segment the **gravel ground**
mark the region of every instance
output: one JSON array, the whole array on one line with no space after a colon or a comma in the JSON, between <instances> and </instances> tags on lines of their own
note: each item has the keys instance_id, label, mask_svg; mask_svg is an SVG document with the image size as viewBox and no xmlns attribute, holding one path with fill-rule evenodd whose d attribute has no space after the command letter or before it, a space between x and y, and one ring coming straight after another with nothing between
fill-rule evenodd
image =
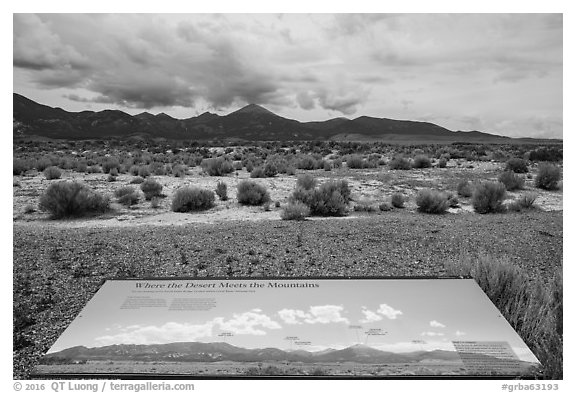
<instances>
[{"instance_id":1,"label":"gravel ground","mask_svg":"<svg viewBox=\"0 0 576 393\"><path fill-rule=\"evenodd\" d=\"M538 211L492 215L462 214L427 215L397 210L392 212L341 219L318 219L296 222L270 220L170 226L147 226L112 228L63 228L14 224L13 254L14 268L14 311L15 317L13 378L26 379L40 357L53 343L107 278L130 277L205 277L280 276L284 277L323 276L404 276L445 274L444 261L457 259L464 253L484 253L507 258L534 277L551 278L555 269L562 266L562 250L563 228L561 211L552 212Z\"/></svg>"}]
</instances>

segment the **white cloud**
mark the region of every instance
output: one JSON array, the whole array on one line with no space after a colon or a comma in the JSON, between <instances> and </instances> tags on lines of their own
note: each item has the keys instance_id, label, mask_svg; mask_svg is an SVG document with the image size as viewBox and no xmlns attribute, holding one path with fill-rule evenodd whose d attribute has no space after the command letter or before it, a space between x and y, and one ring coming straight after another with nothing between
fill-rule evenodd
<instances>
[{"instance_id":1,"label":"white cloud","mask_svg":"<svg viewBox=\"0 0 576 393\"><path fill-rule=\"evenodd\" d=\"M282 328L279 324L266 315L258 312L251 311L240 314L234 314L232 319L226 321L222 318L217 318L213 321L218 325L220 329L229 331L235 334L264 335L267 333L260 328L274 329L278 329Z\"/></svg>"},{"instance_id":2,"label":"white cloud","mask_svg":"<svg viewBox=\"0 0 576 393\"><path fill-rule=\"evenodd\" d=\"M362 310L361 310L364 315L364 319L359 320L362 323L370 323L379 321L383 319L383 317L375 312L370 310L365 307L364 306Z\"/></svg>"},{"instance_id":3,"label":"white cloud","mask_svg":"<svg viewBox=\"0 0 576 393\"><path fill-rule=\"evenodd\" d=\"M145 326L137 325L133 325L125 327L116 327L117 333L98 337L94 340L100 345L123 344L145 344L195 341L201 338L212 337L214 328L227 331L235 334L258 335L266 335L266 329L280 329L281 325L266 315L260 312L249 311L239 314L233 314L232 318L227 320L222 317L215 318L202 324L194 324L171 322L166 323L160 326L151 325Z\"/></svg>"},{"instance_id":4,"label":"white cloud","mask_svg":"<svg viewBox=\"0 0 576 393\"><path fill-rule=\"evenodd\" d=\"M462 331L458 330L455 333L456 336L462 336L466 335L466 333Z\"/></svg>"},{"instance_id":5,"label":"white cloud","mask_svg":"<svg viewBox=\"0 0 576 393\"><path fill-rule=\"evenodd\" d=\"M400 310L396 310L392 307L386 304L380 304L380 305L377 311L380 314L390 319L398 319L396 318L404 313Z\"/></svg>"},{"instance_id":6,"label":"white cloud","mask_svg":"<svg viewBox=\"0 0 576 393\"><path fill-rule=\"evenodd\" d=\"M187 341L195 341L201 338L211 336L214 325L213 320L203 324L192 324L169 322L160 326L140 326L136 325L119 329L122 331L116 334L98 337L94 340L100 345L125 344L148 344Z\"/></svg>"},{"instance_id":7,"label":"white cloud","mask_svg":"<svg viewBox=\"0 0 576 393\"><path fill-rule=\"evenodd\" d=\"M431 328L432 327L439 328L443 328L447 327L443 324L435 320L430 321L430 323Z\"/></svg>"},{"instance_id":8,"label":"white cloud","mask_svg":"<svg viewBox=\"0 0 576 393\"><path fill-rule=\"evenodd\" d=\"M444 333L440 332L438 332L426 331L421 333L422 336L435 337L444 336Z\"/></svg>"},{"instance_id":9,"label":"white cloud","mask_svg":"<svg viewBox=\"0 0 576 393\"><path fill-rule=\"evenodd\" d=\"M307 317L307 315L304 311L300 310L287 309L283 309L279 311L278 312L278 313L280 317L285 323L290 324L302 324L302 322L298 319L303 319Z\"/></svg>"},{"instance_id":10,"label":"white cloud","mask_svg":"<svg viewBox=\"0 0 576 393\"><path fill-rule=\"evenodd\" d=\"M318 323L322 324L335 323L349 323L348 319L341 315L344 309L342 306L336 305L323 305L321 306L311 306L308 311L289 309L283 309L278 312L278 314L285 323L292 324L299 324L303 323L314 324Z\"/></svg>"}]
</instances>

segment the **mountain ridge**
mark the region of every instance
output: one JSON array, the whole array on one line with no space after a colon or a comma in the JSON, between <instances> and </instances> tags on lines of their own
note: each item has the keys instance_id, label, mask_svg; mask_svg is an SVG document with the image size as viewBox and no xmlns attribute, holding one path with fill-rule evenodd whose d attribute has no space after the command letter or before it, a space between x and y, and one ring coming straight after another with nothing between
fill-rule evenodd
<instances>
[{"instance_id":1,"label":"mountain ridge","mask_svg":"<svg viewBox=\"0 0 576 393\"><path fill-rule=\"evenodd\" d=\"M333 363L353 362L367 364L391 363L454 362L461 362L460 356L457 351L440 350L404 352L399 353L384 351L365 345L354 345L341 349L328 349L320 351L307 351L303 349L293 350L284 350L276 348L259 348L251 349L239 347L223 342L206 343L198 342L176 342L164 344L117 344L100 347L89 348L84 346L77 346L47 354L41 362L45 364L64 362L73 362L93 360L152 361L205 362L227 361L250 362L275 361L286 361L308 363L326 362ZM496 364L507 361L486 355L474 354L478 359L483 358ZM518 361L523 365L527 362Z\"/></svg>"},{"instance_id":2,"label":"mountain ridge","mask_svg":"<svg viewBox=\"0 0 576 393\"><path fill-rule=\"evenodd\" d=\"M13 93L13 136L37 136L58 139L88 139L144 137L174 139L208 140L221 139L297 141L314 140L336 140L355 137L382 140L406 139L411 140L450 140L466 142L483 141L506 143L511 138L475 131L470 132L452 131L438 125L428 122L360 116L353 119L339 117L322 121L302 122L280 116L259 105L250 104L226 115L221 115L205 112L198 116L182 119L176 119L164 113L154 115L148 112L132 115L122 111L109 109L96 112L92 111L70 112L38 103L17 93Z\"/></svg>"}]
</instances>

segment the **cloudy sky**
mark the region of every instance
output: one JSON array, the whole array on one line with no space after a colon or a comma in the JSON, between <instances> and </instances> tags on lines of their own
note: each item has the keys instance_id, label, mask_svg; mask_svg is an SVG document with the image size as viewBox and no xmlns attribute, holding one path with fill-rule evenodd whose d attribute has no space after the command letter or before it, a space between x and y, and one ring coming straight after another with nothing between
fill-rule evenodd
<instances>
[{"instance_id":1,"label":"cloudy sky","mask_svg":"<svg viewBox=\"0 0 576 393\"><path fill-rule=\"evenodd\" d=\"M269 288L267 279L255 281L266 284L264 288L220 289L220 281L157 280L149 283L166 285L163 289L137 289L135 281L108 281L100 290L48 352L55 352L78 345L93 347L117 344L154 344L176 342L226 342L243 348L259 348L270 347L315 351L329 348L340 349L360 343L384 350L398 352L439 349L454 350L452 341L468 340L487 341L507 341L522 359L534 361L533 355L473 280L300 280L276 281L282 283L316 283L319 287L297 288ZM174 299L208 299L212 306L201 310L174 310L171 305ZM146 298L165 304L161 307L121 307L129 296L133 302ZM215 288L186 288L187 283L215 284ZM228 279L227 283L248 285L254 281ZM172 283L182 283L182 288L167 287Z\"/></svg>"},{"instance_id":2,"label":"cloudy sky","mask_svg":"<svg viewBox=\"0 0 576 393\"><path fill-rule=\"evenodd\" d=\"M363 115L401 119L430 121L453 130L479 130L501 135L562 138L563 133L562 108L563 22L560 14L190 14L13 14L13 90L41 103L74 111L116 108L134 114L144 111L155 113L165 112L177 118L187 118L208 111L226 114L249 103L259 104L282 116L302 121L321 120L342 116L353 118Z\"/></svg>"}]
</instances>

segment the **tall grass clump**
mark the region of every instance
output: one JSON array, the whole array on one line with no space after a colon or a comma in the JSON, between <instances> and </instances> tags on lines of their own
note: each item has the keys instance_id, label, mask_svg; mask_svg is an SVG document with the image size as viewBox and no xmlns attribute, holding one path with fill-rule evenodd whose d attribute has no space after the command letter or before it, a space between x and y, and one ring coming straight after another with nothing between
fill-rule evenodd
<instances>
[{"instance_id":1,"label":"tall grass clump","mask_svg":"<svg viewBox=\"0 0 576 393\"><path fill-rule=\"evenodd\" d=\"M534 279L518 267L512 264L506 259L497 259L489 255L472 256L467 254L447 263L448 274L460 276L471 276L499 310L540 361L543 367L541 377L547 379L563 379L563 287L561 270L557 269L551 281L546 283L539 279Z\"/></svg>"},{"instance_id":2,"label":"tall grass clump","mask_svg":"<svg viewBox=\"0 0 576 393\"><path fill-rule=\"evenodd\" d=\"M215 189L216 194L220 199L220 200L224 201L228 200L227 189L227 184L221 181L219 181L216 186L216 191Z\"/></svg>"},{"instance_id":3,"label":"tall grass clump","mask_svg":"<svg viewBox=\"0 0 576 393\"><path fill-rule=\"evenodd\" d=\"M151 198L156 196L160 196L163 187L160 183L155 180L151 178L147 178L144 182L141 183L140 187L145 196L146 201L147 200L151 200Z\"/></svg>"},{"instance_id":4,"label":"tall grass clump","mask_svg":"<svg viewBox=\"0 0 576 393\"><path fill-rule=\"evenodd\" d=\"M234 171L234 167L232 163L228 160L223 157L216 158L211 158L202 160L201 165L202 169L210 176L223 176Z\"/></svg>"},{"instance_id":5,"label":"tall grass clump","mask_svg":"<svg viewBox=\"0 0 576 393\"><path fill-rule=\"evenodd\" d=\"M543 163L539 166L537 175L535 179L535 183L536 187L546 190L553 190L558 188L558 183L560 179L560 168L552 164L548 163Z\"/></svg>"},{"instance_id":6,"label":"tall grass clump","mask_svg":"<svg viewBox=\"0 0 576 393\"><path fill-rule=\"evenodd\" d=\"M483 182L476 186L473 193L472 200L473 207L476 212L481 214L502 212L504 209L503 202L506 195L506 188L504 184L500 182Z\"/></svg>"},{"instance_id":7,"label":"tall grass clump","mask_svg":"<svg viewBox=\"0 0 576 393\"><path fill-rule=\"evenodd\" d=\"M432 214L441 214L445 212L449 207L449 203L446 195L439 191L428 189L423 189L418 192L416 199L416 203L418 207L418 211L420 212Z\"/></svg>"},{"instance_id":8,"label":"tall grass clump","mask_svg":"<svg viewBox=\"0 0 576 393\"><path fill-rule=\"evenodd\" d=\"M511 159L507 161L505 170L506 169L508 171L512 171L516 173L527 173L528 171L528 163L524 159L518 158L511 158Z\"/></svg>"},{"instance_id":9,"label":"tall grass clump","mask_svg":"<svg viewBox=\"0 0 576 393\"><path fill-rule=\"evenodd\" d=\"M65 181L59 181L50 185L40 199L40 208L49 212L53 218L60 218L78 216L82 216L91 213L102 213L108 210L109 206L109 198L96 192L84 184L79 182Z\"/></svg>"},{"instance_id":10,"label":"tall grass clump","mask_svg":"<svg viewBox=\"0 0 576 393\"><path fill-rule=\"evenodd\" d=\"M517 212L530 209L534 209L536 207L534 204L537 197L537 193L526 193L518 198L514 201L508 205L508 210Z\"/></svg>"},{"instance_id":11,"label":"tall grass clump","mask_svg":"<svg viewBox=\"0 0 576 393\"><path fill-rule=\"evenodd\" d=\"M518 175L511 171L505 171L499 175L498 180L499 182L503 183L508 191L520 190L524 188L524 179L522 176Z\"/></svg>"},{"instance_id":12,"label":"tall grass clump","mask_svg":"<svg viewBox=\"0 0 576 393\"><path fill-rule=\"evenodd\" d=\"M46 168L45 168L43 172L44 175L47 180L51 180L58 179L60 178L62 174L59 168L54 166L50 166Z\"/></svg>"},{"instance_id":13,"label":"tall grass clump","mask_svg":"<svg viewBox=\"0 0 576 393\"><path fill-rule=\"evenodd\" d=\"M211 208L214 206L215 198L214 192L210 190L201 189L197 187L190 187L186 186L178 189L175 193L172 202L172 211L177 212L184 212L206 210Z\"/></svg>"},{"instance_id":14,"label":"tall grass clump","mask_svg":"<svg viewBox=\"0 0 576 393\"><path fill-rule=\"evenodd\" d=\"M294 201L288 203L283 209L281 216L282 220L295 220L299 221L303 220L310 215L310 208L305 204L299 201Z\"/></svg>"},{"instance_id":15,"label":"tall grass clump","mask_svg":"<svg viewBox=\"0 0 576 393\"><path fill-rule=\"evenodd\" d=\"M243 180L238 184L237 189L237 198L239 203L245 205L261 205L265 203L270 201L270 196L268 192L264 186L257 183L253 181L247 180Z\"/></svg>"}]
</instances>

